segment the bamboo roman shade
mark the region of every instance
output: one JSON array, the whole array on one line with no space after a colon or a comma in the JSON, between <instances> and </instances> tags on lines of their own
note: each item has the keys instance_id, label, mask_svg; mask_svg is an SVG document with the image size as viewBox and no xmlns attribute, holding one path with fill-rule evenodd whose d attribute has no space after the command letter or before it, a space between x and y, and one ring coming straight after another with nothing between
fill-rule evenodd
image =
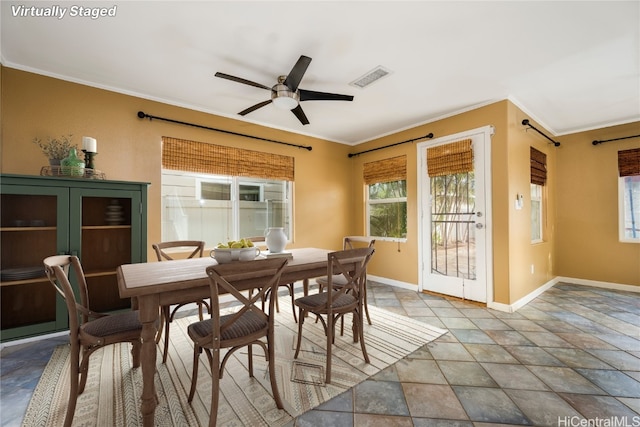
<instances>
[{"instance_id":1,"label":"bamboo roman shade","mask_svg":"<svg viewBox=\"0 0 640 427\"><path fill-rule=\"evenodd\" d=\"M162 168L200 173L234 176L239 176L294 181L294 158L292 157L243 149L168 137L162 137Z\"/></svg>"},{"instance_id":2,"label":"bamboo roman shade","mask_svg":"<svg viewBox=\"0 0 640 427\"><path fill-rule=\"evenodd\" d=\"M530 147L530 159L531 183L539 185L545 185L546 181L547 174L546 161L546 154L541 152L533 147Z\"/></svg>"},{"instance_id":3,"label":"bamboo roman shade","mask_svg":"<svg viewBox=\"0 0 640 427\"><path fill-rule=\"evenodd\" d=\"M363 164L363 177L366 185L403 180L406 180L406 155L386 159Z\"/></svg>"},{"instance_id":4,"label":"bamboo roman shade","mask_svg":"<svg viewBox=\"0 0 640 427\"><path fill-rule=\"evenodd\" d=\"M640 175L640 148L624 150L618 152L618 162L619 176L629 176Z\"/></svg>"},{"instance_id":5,"label":"bamboo roman shade","mask_svg":"<svg viewBox=\"0 0 640 427\"><path fill-rule=\"evenodd\" d=\"M429 177L442 176L473 171L473 165L474 157L471 139L465 139L459 141L443 145L432 147L427 149L427 170Z\"/></svg>"}]
</instances>

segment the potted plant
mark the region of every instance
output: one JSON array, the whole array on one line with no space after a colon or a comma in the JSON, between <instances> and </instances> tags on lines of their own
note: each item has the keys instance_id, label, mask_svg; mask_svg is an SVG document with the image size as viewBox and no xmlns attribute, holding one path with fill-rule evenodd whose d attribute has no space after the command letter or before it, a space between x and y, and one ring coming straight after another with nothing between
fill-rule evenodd
<instances>
[{"instance_id":1,"label":"potted plant","mask_svg":"<svg viewBox=\"0 0 640 427\"><path fill-rule=\"evenodd\" d=\"M42 142L41 138L34 138L33 143L37 145L48 158L51 166L60 165L61 160L69 156L69 152L71 148L75 148L77 151L77 145L71 143L72 134L64 135L59 138L55 138L47 137L47 142Z\"/></svg>"}]
</instances>

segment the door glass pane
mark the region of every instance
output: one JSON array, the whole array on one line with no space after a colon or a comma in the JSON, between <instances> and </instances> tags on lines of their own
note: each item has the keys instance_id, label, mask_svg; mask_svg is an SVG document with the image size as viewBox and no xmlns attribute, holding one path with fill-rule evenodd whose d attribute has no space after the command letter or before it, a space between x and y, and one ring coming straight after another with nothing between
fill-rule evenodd
<instances>
[{"instance_id":1,"label":"door glass pane","mask_svg":"<svg viewBox=\"0 0 640 427\"><path fill-rule=\"evenodd\" d=\"M431 177L431 215L432 245L431 268L432 273L472 280L476 279L475 236L475 203L474 172Z\"/></svg>"}]
</instances>

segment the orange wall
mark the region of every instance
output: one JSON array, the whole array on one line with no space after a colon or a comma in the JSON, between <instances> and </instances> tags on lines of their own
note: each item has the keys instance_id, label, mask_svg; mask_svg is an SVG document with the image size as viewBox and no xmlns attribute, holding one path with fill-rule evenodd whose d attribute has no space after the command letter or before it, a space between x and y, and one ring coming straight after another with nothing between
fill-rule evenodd
<instances>
[{"instance_id":1,"label":"orange wall","mask_svg":"<svg viewBox=\"0 0 640 427\"><path fill-rule=\"evenodd\" d=\"M161 136L169 136L286 155L295 157L294 214L295 233L291 247L313 246L339 249L342 244L342 236L350 233L350 214L345 207L350 199L346 183L351 177L348 168L348 147L343 145L155 102L8 68L2 67L2 97L1 156L0 173L38 175L42 166L48 164L47 159L31 141L37 136L46 141L46 137L72 133L73 141L81 147L82 136L92 136L98 140L98 154L95 158L96 168L106 173L108 179L149 182L148 259L155 259L150 243L161 240ZM312 151L155 120L139 119L136 115L139 110L148 114L296 144L313 146Z\"/></svg>"},{"instance_id":2,"label":"orange wall","mask_svg":"<svg viewBox=\"0 0 640 427\"><path fill-rule=\"evenodd\" d=\"M617 151L640 147L640 138L608 142L593 147L592 141L625 137L640 134L640 122L630 124L611 127L564 136L557 139L562 142L562 147L558 151L557 184L558 196L557 205L556 274L562 276L640 286L640 243L622 243L618 241L618 180Z\"/></svg>"},{"instance_id":3,"label":"orange wall","mask_svg":"<svg viewBox=\"0 0 640 427\"><path fill-rule=\"evenodd\" d=\"M92 136L98 140L97 168L105 172L109 179L150 182L148 230L149 243L160 240L160 190L161 136L170 136L287 155L295 157L294 214L295 228L292 247L314 246L339 249L344 235L363 234L365 229L362 163L405 154L408 159L408 237L406 243L380 242L370 270L372 275L412 284L418 282L417 151L414 142L349 158L346 154L395 143L433 132L436 138L488 125L496 128L491 143L494 300L506 304L513 303L558 275L608 282L640 285L640 244L617 243L617 185L615 167L616 150L640 146L638 140L592 146L589 141L638 134L638 123L556 138L563 146L555 148L539 135L520 124L525 114L507 100L351 147L319 139L286 132L8 68L1 67L2 117L0 140L0 173L37 175L47 160L31 140L72 133L74 142L81 143L82 136ZM529 232L529 145L548 154L549 177L544 242L531 246ZM136 118L138 110L157 116L313 147L311 151L154 120ZM525 209L516 211L513 203L518 192L525 195ZM148 259L156 259L150 250Z\"/></svg>"},{"instance_id":4,"label":"orange wall","mask_svg":"<svg viewBox=\"0 0 640 427\"><path fill-rule=\"evenodd\" d=\"M507 209L509 213L509 267L510 303L514 302L534 291L543 284L554 278L553 264L556 236L554 226L556 209L555 204L557 175L556 158L559 149L538 133L526 126L522 125L522 120L530 118L510 102L508 110L509 133L508 156L508 192ZM546 154L547 166L547 181L543 190L543 242L531 244L531 234L530 146ZM522 194L524 198L523 208L519 211L515 207L516 194ZM530 119L532 125L549 135L552 135L541 126Z\"/></svg>"},{"instance_id":5,"label":"orange wall","mask_svg":"<svg viewBox=\"0 0 640 427\"><path fill-rule=\"evenodd\" d=\"M416 138L432 132L436 138L491 125L496 129L491 142L493 210L493 253L494 299L498 302L509 303L509 246L507 225L509 212L506 206L507 192L507 171L506 148L508 143L506 115L509 104L506 100L478 109L423 125L362 144L352 151L362 151ZM385 263L376 265L371 274L417 285L419 276L418 265L418 200L417 172L418 151L415 143L407 143L390 148L360 155L352 159L354 179L352 191L355 195L353 209L356 218L362 218L361 224L356 224L358 232L365 231L363 205L365 187L362 178L362 168L364 163L400 155L407 155L407 243L376 241L376 257L385 257Z\"/></svg>"}]
</instances>

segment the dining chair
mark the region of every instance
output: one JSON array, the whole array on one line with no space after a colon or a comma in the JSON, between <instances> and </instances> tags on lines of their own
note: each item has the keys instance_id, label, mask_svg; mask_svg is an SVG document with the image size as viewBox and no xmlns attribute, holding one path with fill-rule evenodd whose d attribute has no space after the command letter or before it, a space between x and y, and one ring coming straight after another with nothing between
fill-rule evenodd
<instances>
[{"instance_id":1,"label":"dining chair","mask_svg":"<svg viewBox=\"0 0 640 427\"><path fill-rule=\"evenodd\" d=\"M374 247L376 241L375 238L364 236L347 236L343 238L343 250L352 249L364 245L370 247ZM365 314L369 325L372 324L368 308L368 304L366 274L365 277L365 284L363 292ZM345 278L340 274L333 277L332 285L337 288L345 286L346 282ZM320 293L327 286L328 280L327 276L316 278L316 283L318 284ZM342 333L342 326L341 331Z\"/></svg>"},{"instance_id":2,"label":"dining chair","mask_svg":"<svg viewBox=\"0 0 640 427\"><path fill-rule=\"evenodd\" d=\"M268 364L269 375L274 399L278 408L282 410L283 406L278 390L275 373L274 326L274 297L280 278L288 260L281 258L274 258L249 262L220 264L207 267L206 272L209 278L211 294L211 319L190 324L187 329L189 337L194 341L193 373L188 401L192 402L196 389L200 353L204 350L209 360L212 377L210 419L209 426L216 426L220 382L227 362L233 353L240 348L248 347L248 364L249 376L253 378L253 355L252 348L254 344L262 347ZM221 314L219 294L227 294L240 303L240 308L229 314ZM257 301L262 302L265 297L269 302L268 311L256 306ZM241 292L250 289L257 290L255 294L245 297ZM220 349L229 349L221 360ZM266 344L261 340L266 337ZM269 291L272 297L268 298Z\"/></svg>"},{"instance_id":3,"label":"dining chair","mask_svg":"<svg viewBox=\"0 0 640 427\"><path fill-rule=\"evenodd\" d=\"M90 309L88 290L84 273L78 257L67 255L50 256L43 261L47 277L56 290L66 302L68 312L70 347L70 387L68 404L64 422L65 427L71 426L75 411L78 395L82 394L86 385L90 355L95 351L101 348L112 344L128 342L132 344L133 367L137 368L140 364L141 335L142 325L138 319L138 311L129 311L112 314L106 314L94 312ZM76 297L68 276L72 270L78 284L79 302Z\"/></svg>"},{"instance_id":4,"label":"dining chair","mask_svg":"<svg viewBox=\"0 0 640 427\"><path fill-rule=\"evenodd\" d=\"M297 319L295 311L294 302L294 283L283 283L278 285L281 287L286 287L290 296L291 300L293 317L295 322L297 323ZM247 239L255 243L266 242L266 237L262 236L256 236L254 237L250 237ZM279 312L279 300L280 299L276 298L275 307L277 312ZM276 294L277 296L277 291Z\"/></svg>"},{"instance_id":5,"label":"dining chair","mask_svg":"<svg viewBox=\"0 0 640 427\"><path fill-rule=\"evenodd\" d=\"M360 341L361 348L365 362L370 363L366 350L363 331L363 298L366 276L366 268L374 252L374 247L365 247L328 253L327 286L324 292L297 298L294 303L299 309L298 335L294 360L298 357L300 350L304 320L308 312L317 315L322 322L327 340L326 349L326 358L325 383L331 383L331 362L332 346L334 342L334 332L336 320L349 313L353 315L353 334L354 342ZM341 287L333 286L334 278L338 275L344 276L345 284Z\"/></svg>"},{"instance_id":6,"label":"dining chair","mask_svg":"<svg viewBox=\"0 0 640 427\"><path fill-rule=\"evenodd\" d=\"M188 253L186 259L203 256L205 242L196 240L181 240L177 241L170 241L151 244L154 250L158 261L172 261L176 259L167 252L168 249L182 249L184 253ZM156 337L156 344L160 341L164 332L164 346L162 363L166 363L169 345L169 334L170 326L178 309L189 303L185 303L174 306L173 308L169 305L161 306L161 326ZM196 302L200 320L204 320L203 313L203 307L206 307L208 312L211 313L210 304L205 298Z\"/></svg>"}]
</instances>

